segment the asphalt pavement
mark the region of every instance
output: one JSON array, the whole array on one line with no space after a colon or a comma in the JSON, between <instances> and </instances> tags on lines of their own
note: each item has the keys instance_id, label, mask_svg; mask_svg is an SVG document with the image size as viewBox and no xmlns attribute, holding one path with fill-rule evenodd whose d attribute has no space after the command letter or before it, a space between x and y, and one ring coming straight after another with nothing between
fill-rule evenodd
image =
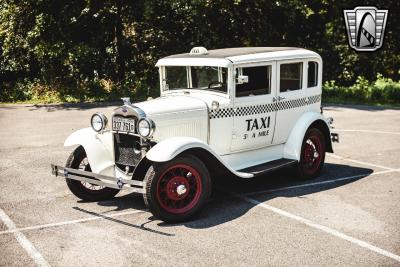
<instances>
[{"instance_id":1,"label":"asphalt pavement","mask_svg":"<svg viewBox=\"0 0 400 267\"><path fill-rule=\"evenodd\" d=\"M50 163L64 164L72 148L63 148L63 142L70 133L84 127L88 127L91 114L98 111L110 115L116 105L27 105L0 105L0 266L176 266L332 266L336 265L355 266L400 266L400 110L362 106L326 106L324 115L334 117L336 130L340 135L340 143L334 143L335 154L327 154L325 168L320 178L309 181L298 181L290 170L283 170L252 180L223 180L216 189L211 200L197 219L189 222L177 224L166 224L156 219L146 209L141 195L120 193L112 200L85 204L70 193L63 179L51 176Z\"/></svg>"}]
</instances>

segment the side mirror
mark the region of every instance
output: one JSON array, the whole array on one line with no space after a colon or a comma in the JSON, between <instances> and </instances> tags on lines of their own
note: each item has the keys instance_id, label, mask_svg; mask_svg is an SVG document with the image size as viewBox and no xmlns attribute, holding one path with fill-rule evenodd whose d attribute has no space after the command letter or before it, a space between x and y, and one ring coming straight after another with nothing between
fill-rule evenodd
<instances>
[{"instance_id":1,"label":"side mirror","mask_svg":"<svg viewBox=\"0 0 400 267\"><path fill-rule=\"evenodd\" d=\"M249 81L248 76L243 75L239 75L237 79L237 84L241 84L248 83Z\"/></svg>"}]
</instances>

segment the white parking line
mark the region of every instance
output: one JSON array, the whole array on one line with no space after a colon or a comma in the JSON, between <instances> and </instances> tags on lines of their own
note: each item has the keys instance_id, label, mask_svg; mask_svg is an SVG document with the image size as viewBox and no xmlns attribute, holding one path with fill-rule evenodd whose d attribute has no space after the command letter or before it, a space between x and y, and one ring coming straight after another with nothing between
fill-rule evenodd
<instances>
[{"instance_id":1,"label":"white parking line","mask_svg":"<svg viewBox=\"0 0 400 267\"><path fill-rule=\"evenodd\" d=\"M364 241L350 236L329 227L315 223L305 218L295 215L283 210L269 205L251 198L245 196L239 195L235 195L238 197L248 202L263 208L271 211L280 215L294 220L302 223L313 228L317 229L337 237L348 241L361 247L365 248L369 250L390 258L400 262L400 256L390 252L368 243Z\"/></svg>"},{"instance_id":2,"label":"white parking line","mask_svg":"<svg viewBox=\"0 0 400 267\"><path fill-rule=\"evenodd\" d=\"M387 134L400 135L400 132L381 131L372 130L368 130L352 129L334 129L334 131L349 132L359 132L370 133Z\"/></svg>"},{"instance_id":3,"label":"white parking line","mask_svg":"<svg viewBox=\"0 0 400 267\"><path fill-rule=\"evenodd\" d=\"M363 165L369 166L376 167L383 169L395 171L398 171L398 169L393 168L385 166L375 164L362 161L352 159L343 157L338 155L332 154L328 153L330 154L325 154L328 156L334 158L351 162L356 163Z\"/></svg>"},{"instance_id":4,"label":"white parking line","mask_svg":"<svg viewBox=\"0 0 400 267\"><path fill-rule=\"evenodd\" d=\"M50 266L49 264L40 253L34 246L26 237L24 234L17 230L17 231L13 232L14 236L23 249L27 252L32 259L33 259L37 266L45 267ZM17 229L16 225L14 223L6 213L0 208L0 218L2 222L6 225L8 229L13 230Z\"/></svg>"},{"instance_id":5,"label":"white parking line","mask_svg":"<svg viewBox=\"0 0 400 267\"><path fill-rule=\"evenodd\" d=\"M65 225L81 223L90 221L99 220L106 218L110 218L137 213L144 212L147 210L133 210L135 211L131 211L116 213L109 215L96 216L80 219L65 221L40 225L31 226L27 227L19 228L13 227L15 228L9 228L8 230L2 231L1 230L0 235L5 234L14 233L24 231L40 229L52 227L62 226Z\"/></svg>"},{"instance_id":6,"label":"white parking line","mask_svg":"<svg viewBox=\"0 0 400 267\"><path fill-rule=\"evenodd\" d=\"M266 193L271 193L279 191L294 189L312 186L324 185L325 184L335 183L343 181L353 180L364 177L369 176L377 175L397 171L395 170L386 170L384 171L375 172L368 174L369 173L344 177L335 179L309 183L296 185L292 186L283 187L272 189L258 191L245 193L243 194L239 194L242 196L246 196L259 194Z\"/></svg>"},{"instance_id":7,"label":"white parking line","mask_svg":"<svg viewBox=\"0 0 400 267\"><path fill-rule=\"evenodd\" d=\"M143 212L145 212L148 210L135 210L131 211L116 213L110 215L96 216L80 219L59 222L32 226L19 228L15 228L2 231L0 231L0 235L7 234L24 231L34 230L53 227L75 224L91 221L104 219L105 216L110 218L127 215ZM369 174L362 174L344 177L331 180L328 180L303 184L278 188L266 190L256 191L241 194L241 196L247 196L265 193L271 193L279 191L294 189L333 183L349 180L352 180L367 176L377 175L396 171L400 171L400 169L394 169L392 170L388 170L376 172Z\"/></svg>"}]
</instances>

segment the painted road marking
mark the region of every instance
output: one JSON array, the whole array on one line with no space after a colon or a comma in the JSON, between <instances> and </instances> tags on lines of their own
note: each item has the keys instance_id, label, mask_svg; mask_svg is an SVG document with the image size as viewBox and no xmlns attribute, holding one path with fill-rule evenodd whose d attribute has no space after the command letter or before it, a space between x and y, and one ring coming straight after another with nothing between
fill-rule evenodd
<instances>
[{"instance_id":1,"label":"painted road marking","mask_svg":"<svg viewBox=\"0 0 400 267\"><path fill-rule=\"evenodd\" d=\"M2 231L1 230L0 235L5 234L14 233L24 231L32 230L41 229L66 225L81 223L90 221L99 220L103 219L116 217L126 215L138 213L142 212L146 212L148 210L133 210L135 211L131 211L116 213L109 215L102 215L96 216L80 219L65 221L54 223L45 224L41 225L37 225L28 227L19 228L13 227L15 228L9 228L8 230Z\"/></svg>"},{"instance_id":2,"label":"painted road marking","mask_svg":"<svg viewBox=\"0 0 400 267\"><path fill-rule=\"evenodd\" d=\"M271 211L280 215L294 220L302 223L313 228L317 229L337 237L348 241L361 247L365 248L369 250L390 258L400 262L400 256L392 253L359 239L350 236L329 227L315 223L307 219L293 214L278 208L269 205L251 198L237 194L236 196L244 200L257 206Z\"/></svg>"},{"instance_id":3,"label":"painted road marking","mask_svg":"<svg viewBox=\"0 0 400 267\"><path fill-rule=\"evenodd\" d=\"M13 232L14 236L23 249L27 252L32 259L33 259L37 266L44 267L50 266L49 264L40 253L34 246L27 238L24 234L19 231L14 223L8 215L0 208L0 218L2 222L6 225L9 230L17 230Z\"/></svg>"},{"instance_id":4,"label":"painted road marking","mask_svg":"<svg viewBox=\"0 0 400 267\"><path fill-rule=\"evenodd\" d=\"M66 225L75 224L91 221L105 219L102 217L109 217L109 218L127 215L143 212L145 212L148 210L135 210L131 211L116 213L109 215L96 216L80 219L59 222L32 226L27 227L10 229L2 231L0 231L0 235L13 233L21 231L26 231L54 227L62 226ZM388 170L376 172L369 174L362 174L344 177L331 180L309 183L291 186L277 188L273 189L249 192L247 193L241 194L241 196L246 196L259 194L266 193L271 193L279 191L301 188L312 186L316 186L326 184L334 183L342 181L357 179L362 177L369 176L377 175L396 171L400 171L400 169L395 170Z\"/></svg>"},{"instance_id":5,"label":"painted road marking","mask_svg":"<svg viewBox=\"0 0 400 267\"><path fill-rule=\"evenodd\" d=\"M377 167L383 169L395 171L398 171L398 169L394 168L392 168L385 166L375 164L362 161L356 160L349 158L347 158L340 156L332 154L326 154L327 156L338 159L348 161L355 163L356 163L368 166Z\"/></svg>"},{"instance_id":6,"label":"painted road marking","mask_svg":"<svg viewBox=\"0 0 400 267\"><path fill-rule=\"evenodd\" d=\"M340 182L343 181L353 180L364 177L382 174L387 173L394 172L397 170L384 170L386 171L382 171L370 173L356 175L344 177L331 180L327 180L318 182L315 182L297 185L291 186L283 187L272 189L258 191L245 193L243 194L239 194L242 196L246 196L259 194L266 193L271 193L279 191L288 190L307 187L311 186L315 186L327 184Z\"/></svg>"},{"instance_id":7,"label":"painted road marking","mask_svg":"<svg viewBox=\"0 0 400 267\"><path fill-rule=\"evenodd\" d=\"M387 134L400 135L400 132L381 131L372 130L368 130L352 129L334 129L333 131L350 132L361 132L370 133Z\"/></svg>"}]
</instances>

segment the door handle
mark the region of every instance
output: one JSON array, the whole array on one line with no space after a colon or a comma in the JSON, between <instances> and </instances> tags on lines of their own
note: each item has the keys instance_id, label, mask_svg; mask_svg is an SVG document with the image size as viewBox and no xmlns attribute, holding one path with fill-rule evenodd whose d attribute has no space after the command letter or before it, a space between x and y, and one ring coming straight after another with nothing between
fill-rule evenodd
<instances>
[{"instance_id":1,"label":"door handle","mask_svg":"<svg viewBox=\"0 0 400 267\"><path fill-rule=\"evenodd\" d=\"M278 100L280 101L286 99L285 97L278 96Z\"/></svg>"}]
</instances>

